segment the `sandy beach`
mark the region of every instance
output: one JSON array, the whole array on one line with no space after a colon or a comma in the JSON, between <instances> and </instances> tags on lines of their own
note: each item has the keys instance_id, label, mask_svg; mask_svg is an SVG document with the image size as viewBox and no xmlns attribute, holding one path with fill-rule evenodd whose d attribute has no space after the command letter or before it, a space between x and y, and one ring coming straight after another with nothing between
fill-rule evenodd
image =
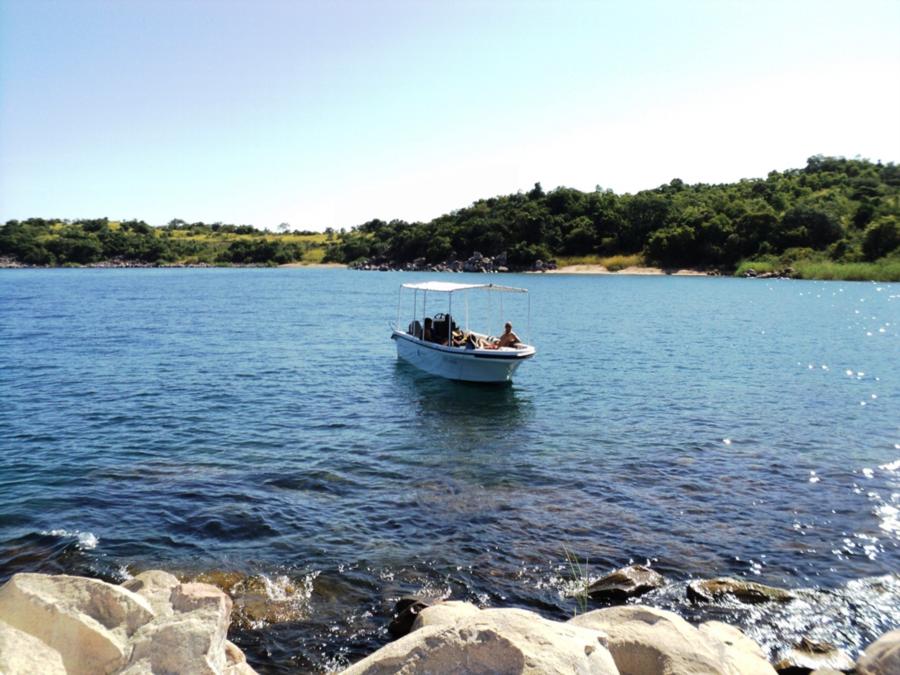
<instances>
[{"instance_id":1,"label":"sandy beach","mask_svg":"<svg viewBox=\"0 0 900 675\"><path fill-rule=\"evenodd\" d=\"M611 271L603 265L591 264L579 264L573 265L563 266L553 270L549 270L535 273L557 274L594 274L601 275L606 274L629 275L665 275L688 276L707 276L707 273L700 271L687 269L671 270L666 270L656 267L630 266L617 271Z\"/></svg>"},{"instance_id":2,"label":"sandy beach","mask_svg":"<svg viewBox=\"0 0 900 675\"><path fill-rule=\"evenodd\" d=\"M314 269L343 269L347 268L347 264L337 263L312 263L295 262L279 265L279 267L286 268L300 268L298 267Z\"/></svg>"}]
</instances>

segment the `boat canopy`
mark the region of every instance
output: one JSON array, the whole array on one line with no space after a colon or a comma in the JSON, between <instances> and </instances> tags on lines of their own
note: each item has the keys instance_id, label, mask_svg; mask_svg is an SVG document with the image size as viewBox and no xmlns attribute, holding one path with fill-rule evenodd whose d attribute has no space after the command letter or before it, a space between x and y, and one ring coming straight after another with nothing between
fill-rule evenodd
<instances>
[{"instance_id":1,"label":"boat canopy","mask_svg":"<svg viewBox=\"0 0 900 675\"><path fill-rule=\"evenodd\" d=\"M426 281L426 282L402 284L403 288L428 291L451 293L457 291L473 289L488 289L494 291L506 292L527 293L527 289L491 284L467 284L439 281Z\"/></svg>"}]
</instances>

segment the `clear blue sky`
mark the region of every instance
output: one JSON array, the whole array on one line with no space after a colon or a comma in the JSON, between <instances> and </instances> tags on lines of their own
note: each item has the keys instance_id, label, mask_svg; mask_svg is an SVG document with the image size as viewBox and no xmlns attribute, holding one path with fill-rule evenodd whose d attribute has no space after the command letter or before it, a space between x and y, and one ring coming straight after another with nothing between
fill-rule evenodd
<instances>
[{"instance_id":1,"label":"clear blue sky","mask_svg":"<svg viewBox=\"0 0 900 675\"><path fill-rule=\"evenodd\" d=\"M723 182L803 165L809 155L823 153L900 162L900 1L514 2L349 2L122 0L96 1L0 0L0 220L33 216L140 218L159 225L173 218L317 229L355 225L374 217L426 220L484 197L529 189L533 183L634 192L679 177L688 182Z\"/></svg>"}]
</instances>

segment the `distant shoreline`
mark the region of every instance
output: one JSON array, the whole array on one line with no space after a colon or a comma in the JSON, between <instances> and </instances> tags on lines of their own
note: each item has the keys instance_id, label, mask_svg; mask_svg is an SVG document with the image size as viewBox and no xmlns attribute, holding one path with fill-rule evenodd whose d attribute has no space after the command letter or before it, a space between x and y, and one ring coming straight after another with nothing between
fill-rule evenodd
<instances>
[{"instance_id":1,"label":"distant shoreline","mask_svg":"<svg viewBox=\"0 0 900 675\"><path fill-rule=\"evenodd\" d=\"M638 266L630 266L617 270L611 270L600 264L577 264L563 266L551 270L527 272L529 274L560 274L583 275L623 275L646 276L662 275L679 276L711 276L708 272L697 270L688 269L668 270L656 267Z\"/></svg>"},{"instance_id":2,"label":"distant shoreline","mask_svg":"<svg viewBox=\"0 0 900 675\"><path fill-rule=\"evenodd\" d=\"M346 269L348 265L340 263L309 263L297 262L278 265L230 263L226 264L190 263L168 263L160 264L137 262L105 261L83 265L30 265L6 258L0 258L0 269L216 269L239 268L298 268L321 269Z\"/></svg>"},{"instance_id":3,"label":"distant shoreline","mask_svg":"<svg viewBox=\"0 0 900 675\"><path fill-rule=\"evenodd\" d=\"M292 263L288 263L277 266L281 268L300 268L323 269L347 269L348 265L341 263L311 263L296 262Z\"/></svg>"}]
</instances>

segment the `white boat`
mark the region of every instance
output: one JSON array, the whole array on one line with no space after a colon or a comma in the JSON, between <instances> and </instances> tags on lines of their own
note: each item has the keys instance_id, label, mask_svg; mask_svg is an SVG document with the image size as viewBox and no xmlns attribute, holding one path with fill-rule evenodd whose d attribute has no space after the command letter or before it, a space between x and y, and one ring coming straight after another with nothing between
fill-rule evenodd
<instances>
[{"instance_id":1,"label":"white boat","mask_svg":"<svg viewBox=\"0 0 900 675\"><path fill-rule=\"evenodd\" d=\"M521 342L501 347L496 346L497 339L484 333L469 331L469 292L528 294L526 289L488 284L466 284L438 281L402 284L399 292L397 322L392 325L392 339L396 342L398 357L431 374L454 380L489 383L503 383L511 381L513 374L522 363L535 355L536 351L533 346ZM446 312L432 317L427 316L427 299L429 293L446 294ZM412 291L412 319L404 328L400 320L404 290ZM464 330L460 330L453 313L454 294L457 296L457 308L464 312ZM426 340L424 328L426 321L433 325L432 340ZM502 294L499 306L502 315Z\"/></svg>"}]
</instances>

